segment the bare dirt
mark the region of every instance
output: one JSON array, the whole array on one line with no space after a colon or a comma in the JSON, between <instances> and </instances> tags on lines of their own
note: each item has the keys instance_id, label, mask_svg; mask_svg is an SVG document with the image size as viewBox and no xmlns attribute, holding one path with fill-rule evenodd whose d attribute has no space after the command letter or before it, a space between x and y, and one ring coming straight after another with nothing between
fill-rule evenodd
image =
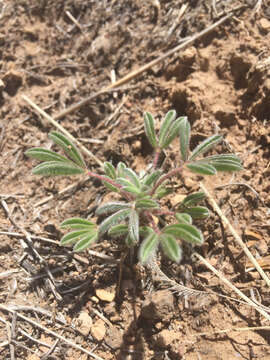
<instances>
[{"instance_id":1,"label":"bare dirt","mask_svg":"<svg viewBox=\"0 0 270 360\"><path fill-rule=\"evenodd\" d=\"M203 182L267 274L270 269L269 237L270 233L270 111L270 1L156 1L122 0L118 1L64 0L52 1L12 0L0 2L0 201L0 303L5 306L16 306L17 317L0 307L0 359L91 359L83 350L91 351L102 359L170 359L201 360L270 359L269 329L251 330L246 328L269 326L269 322L252 307L238 301L238 296L227 287L204 265L186 255L179 266L163 260L160 267L171 278L191 288L211 292L212 296L196 297L180 297L158 284L149 283L148 273L138 265L123 259L122 263L110 262L85 252L76 257L71 250L57 246L62 234L59 225L64 219L73 216L92 217L98 203L108 197L100 183L91 180L68 178L46 179L33 176L30 171L35 163L23 154L28 148L36 146L51 146L48 134L54 127L30 107L21 96L26 95L49 114L55 116L76 103L110 84L113 70L119 79L171 49L182 41L204 29L232 11L233 15L221 25L183 50L176 53L129 82L120 90L96 97L88 104L58 120L61 125L77 138L101 160L124 161L138 172L151 161L151 150L143 133L143 111L152 112L159 120L167 110L174 108L179 115L187 115L192 125L193 134L192 145L218 131L224 135L224 147L237 154L243 161L245 170L238 174L205 178ZM245 255L212 208L210 219L199 224L206 239L205 246L195 249L240 290L270 311L270 292L265 282L249 263ZM121 259L121 247L106 239L91 249L116 259ZM199 189L198 177L189 177L177 190L176 196ZM168 151L169 163L176 164L178 149L177 145ZM61 339L56 343L57 334L84 348L79 349ZM97 163L89 158L88 167L99 172ZM31 247L21 229L33 235ZM73 183L79 184L68 192L58 193ZM36 325L25 321L20 314L34 320ZM219 332L234 328L243 330ZM77 19L77 26L68 14ZM50 195L50 200L39 203Z\"/></svg>"}]
</instances>

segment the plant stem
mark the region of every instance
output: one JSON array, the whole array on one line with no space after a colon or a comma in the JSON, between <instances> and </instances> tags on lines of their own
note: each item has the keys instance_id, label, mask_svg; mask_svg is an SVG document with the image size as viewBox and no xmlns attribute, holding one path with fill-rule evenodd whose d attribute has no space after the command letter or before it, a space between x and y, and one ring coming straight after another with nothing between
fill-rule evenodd
<instances>
[{"instance_id":1,"label":"plant stem","mask_svg":"<svg viewBox=\"0 0 270 360\"><path fill-rule=\"evenodd\" d=\"M111 179L105 176L94 173L90 171L87 171L87 175L88 175L95 178L101 180L99 181L104 181L109 183L113 186L119 189L120 190L120 194L128 200L132 200L135 198L131 196L131 194L126 191L123 191L122 189L122 185L121 185L117 183Z\"/></svg>"},{"instance_id":2,"label":"plant stem","mask_svg":"<svg viewBox=\"0 0 270 360\"><path fill-rule=\"evenodd\" d=\"M177 168L176 168L172 170L166 174L161 177L157 182L150 193L151 196L154 195L154 194L157 189L163 182L172 177L179 174L182 170L182 166Z\"/></svg>"},{"instance_id":3,"label":"plant stem","mask_svg":"<svg viewBox=\"0 0 270 360\"><path fill-rule=\"evenodd\" d=\"M154 231L158 234L162 233L161 232L158 227L155 223L152 215L149 211L145 211L144 213L145 215L148 219L151 224Z\"/></svg>"},{"instance_id":4,"label":"plant stem","mask_svg":"<svg viewBox=\"0 0 270 360\"><path fill-rule=\"evenodd\" d=\"M174 216L175 214L175 212L173 211L156 209L158 210L153 209L152 213L155 215L159 216L160 215L169 215Z\"/></svg>"},{"instance_id":5,"label":"plant stem","mask_svg":"<svg viewBox=\"0 0 270 360\"><path fill-rule=\"evenodd\" d=\"M155 153L154 157L153 164L154 169L158 168L157 167L160 154L161 153L160 150L157 150Z\"/></svg>"}]
</instances>

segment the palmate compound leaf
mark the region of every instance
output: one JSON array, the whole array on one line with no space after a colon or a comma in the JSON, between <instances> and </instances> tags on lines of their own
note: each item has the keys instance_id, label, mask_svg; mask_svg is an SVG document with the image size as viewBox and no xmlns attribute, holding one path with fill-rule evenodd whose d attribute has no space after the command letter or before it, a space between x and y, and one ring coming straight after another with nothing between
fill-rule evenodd
<instances>
[{"instance_id":1,"label":"palmate compound leaf","mask_svg":"<svg viewBox=\"0 0 270 360\"><path fill-rule=\"evenodd\" d=\"M138 243L139 239L139 216L136 210L132 209L130 212L129 217L129 226L128 224L129 232L129 236L133 243L134 244Z\"/></svg>"},{"instance_id":2,"label":"palmate compound leaf","mask_svg":"<svg viewBox=\"0 0 270 360\"><path fill-rule=\"evenodd\" d=\"M158 147L158 144L155 131L155 124L153 116L148 112L147 111L144 115L144 125L145 133L150 143L153 147L154 148Z\"/></svg>"},{"instance_id":3,"label":"palmate compound leaf","mask_svg":"<svg viewBox=\"0 0 270 360\"><path fill-rule=\"evenodd\" d=\"M54 131L49 134L49 138L52 140L63 149L68 156L79 166L83 168L87 167L86 166L82 156L76 146L67 138L62 134L55 131Z\"/></svg>"},{"instance_id":4,"label":"palmate compound leaf","mask_svg":"<svg viewBox=\"0 0 270 360\"><path fill-rule=\"evenodd\" d=\"M114 166L109 162L104 162L104 166L103 164L104 169L104 173L111 179L116 179L116 170Z\"/></svg>"},{"instance_id":5,"label":"palmate compound leaf","mask_svg":"<svg viewBox=\"0 0 270 360\"><path fill-rule=\"evenodd\" d=\"M130 211L130 209L123 209L113 214L104 220L99 226L99 234L102 235L106 233L111 227L126 219L129 215Z\"/></svg>"},{"instance_id":6,"label":"palmate compound leaf","mask_svg":"<svg viewBox=\"0 0 270 360\"><path fill-rule=\"evenodd\" d=\"M81 174L85 172L85 169L81 168L70 162L51 161L47 161L36 166L32 171L33 174L36 175L56 176L61 175L74 175Z\"/></svg>"},{"instance_id":7,"label":"palmate compound leaf","mask_svg":"<svg viewBox=\"0 0 270 360\"><path fill-rule=\"evenodd\" d=\"M176 262L179 263L182 257L182 251L176 239L173 235L169 234L162 234L159 238L162 248L162 249L166 256L170 258L171 260Z\"/></svg>"},{"instance_id":8,"label":"palmate compound leaf","mask_svg":"<svg viewBox=\"0 0 270 360\"><path fill-rule=\"evenodd\" d=\"M100 215L115 212L119 211L119 210L131 208L131 205L127 203L123 202L108 202L98 207L95 214Z\"/></svg>"},{"instance_id":9,"label":"palmate compound leaf","mask_svg":"<svg viewBox=\"0 0 270 360\"><path fill-rule=\"evenodd\" d=\"M176 112L175 110L171 110L165 115L164 119L161 124L159 134L159 145L162 149L163 146L162 145L165 140L166 136L167 138L168 131L174 121L176 117Z\"/></svg>"},{"instance_id":10,"label":"palmate compound leaf","mask_svg":"<svg viewBox=\"0 0 270 360\"><path fill-rule=\"evenodd\" d=\"M191 171L198 174L207 175L215 175L217 172L214 166L211 165L207 163L196 161L198 162L195 162L187 164L186 165Z\"/></svg>"},{"instance_id":11,"label":"palmate compound leaf","mask_svg":"<svg viewBox=\"0 0 270 360\"><path fill-rule=\"evenodd\" d=\"M141 188L141 184L139 178L135 172L133 170L129 168L125 168L123 171L124 175L130 180L133 185L134 185L139 189Z\"/></svg>"},{"instance_id":12,"label":"palmate compound leaf","mask_svg":"<svg viewBox=\"0 0 270 360\"><path fill-rule=\"evenodd\" d=\"M57 153L47 149L41 148L31 148L25 152L26 155L32 158L42 161L55 161L66 162L70 163L71 161L63 156Z\"/></svg>"},{"instance_id":13,"label":"palmate compound leaf","mask_svg":"<svg viewBox=\"0 0 270 360\"><path fill-rule=\"evenodd\" d=\"M158 236L156 233L152 232L145 238L140 246L139 251L138 258L139 256L139 261L143 264L145 264L155 252L159 241Z\"/></svg>"},{"instance_id":14,"label":"palmate compound leaf","mask_svg":"<svg viewBox=\"0 0 270 360\"><path fill-rule=\"evenodd\" d=\"M180 239L190 243L195 244L201 245L204 241L203 236L200 230L199 230L194 226L189 224L177 223L179 224L169 225L164 228L163 233L168 234L170 234Z\"/></svg>"},{"instance_id":15,"label":"palmate compound leaf","mask_svg":"<svg viewBox=\"0 0 270 360\"><path fill-rule=\"evenodd\" d=\"M82 251L91 245L93 242L97 240L98 236L97 226L92 222L88 220L79 218L71 218L67 219L61 223L61 228L69 228L73 230L62 237L61 241L61 245L67 245L76 243L73 250L76 251Z\"/></svg>"},{"instance_id":16,"label":"palmate compound leaf","mask_svg":"<svg viewBox=\"0 0 270 360\"><path fill-rule=\"evenodd\" d=\"M222 140L222 136L220 135L214 135L206 139L195 148L192 152L189 158L189 160L194 160L197 156L201 155L210 149L214 146L218 144Z\"/></svg>"}]
</instances>

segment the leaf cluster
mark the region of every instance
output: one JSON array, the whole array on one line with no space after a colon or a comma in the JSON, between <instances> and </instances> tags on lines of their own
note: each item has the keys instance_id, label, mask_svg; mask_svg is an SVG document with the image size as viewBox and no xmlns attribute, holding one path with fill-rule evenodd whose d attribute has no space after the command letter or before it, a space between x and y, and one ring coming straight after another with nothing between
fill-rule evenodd
<instances>
[{"instance_id":1,"label":"leaf cluster","mask_svg":"<svg viewBox=\"0 0 270 360\"><path fill-rule=\"evenodd\" d=\"M91 221L79 218L70 218L61 223L61 228L71 230L61 238L61 245L74 245L74 251L82 251L106 234L113 238L123 238L127 247L137 247L140 261L145 264L160 248L167 257L174 261L179 262L182 256L181 240L194 245L201 245L204 240L202 233L192 222L197 219L203 219L209 216L209 210L200 204L205 198L204 193L200 192L187 195L182 202L172 209L165 208L159 200L171 191L169 184L171 177L181 173L184 167L195 173L202 175L213 175L220 171L237 171L242 169L241 160L233 154L214 155L202 158L200 157L223 140L220 135L213 135L197 145L194 150L190 150L190 138L191 126L186 116L176 118L176 112L172 110L165 115L158 132L153 116L147 111L144 116L144 126L146 135L157 156L172 143L175 138L179 138L179 150L181 157L181 162L179 167L166 173L154 164L150 170L138 174L121 161L115 166L109 162L104 162L104 174L100 175L88 171L89 176L99 179L107 189L119 195L119 201L109 202L101 205L96 211L96 216L104 218L98 225ZM59 132L53 132L48 135L64 152L65 156L44 148L34 148L27 151L27 155L43 162L33 169L33 174L50 176L57 175L74 175L87 172L86 165L79 151L72 142Z\"/></svg>"}]
</instances>

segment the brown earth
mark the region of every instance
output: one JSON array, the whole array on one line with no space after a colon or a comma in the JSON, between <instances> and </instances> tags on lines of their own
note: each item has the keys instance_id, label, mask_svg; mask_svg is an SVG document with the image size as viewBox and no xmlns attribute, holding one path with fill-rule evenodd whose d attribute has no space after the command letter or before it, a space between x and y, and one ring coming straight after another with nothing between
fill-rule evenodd
<instances>
[{"instance_id":1,"label":"brown earth","mask_svg":"<svg viewBox=\"0 0 270 360\"><path fill-rule=\"evenodd\" d=\"M0 2L0 147L1 151L0 184L0 299L2 306L16 305L18 317L0 308L0 359L89 359L93 357L60 339L55 345L56 336L47 332L51 330L103 359L168 359L203 360L270 359L269 329L251 330L245 328L269 326L269 322L253 308L245 304L204 265L186 255L179 266L163 259L161 267L169 277L191 288L212 292L213 296L195 297L181 297L150 282L143 268L126 260L120 266L85 252L77 256L57 244L62 234L59 225L63 219L73 216L92 217L97 204L110 197L97 181L69 178L45 179L31 175L32 161L23 154L33 146L50 146L48 135L53 126L33 110L21 96L26 95L49 114L55 116L79 101L109 85L113 70L119 79L178 45L182 41L204 29L232 11L233 15L225 22L184 50L177 52L126 84L123 89L98 96L88 104L60 119L59 123L77 138L101 160L124 161L138 172L151 161L151 150L143 133L143 111L151 111L158 120L168 110L174 107L179 115L187 115L192 125L193 134L192 145L219 130L226 140L222 146L237 154L243 161L245 170L238 174L205 178L203 182L266 272L270 270L269 236L270 232L270 126L270 1L158 1L121 0L117 1L65 0L53 1L12 0ZM217 214L213 210L209 219L200 224L206 239L205 245L197 250L244 294L263 305L269 313L270 293L266 283L252 267L243 252L222 224ZM105 239L91 249L110 256L116 260L121 258L121 248ZM170 200L199 188L198 177L188 177ZM170 164L176 164L178 148L176 144L167 153ZM68 192L57 194L75 181L79 185ZM42 325L42 329L20 318L20 314ZM36 236L29 245L22 229ZM98 171L98 164L89 158L88 166ZM232 328L243 328L238 331L217 332ZM49 195L51 200L38 204ZM68 14L77 19L77 26Z\"/></svg>"}]
</instances>

